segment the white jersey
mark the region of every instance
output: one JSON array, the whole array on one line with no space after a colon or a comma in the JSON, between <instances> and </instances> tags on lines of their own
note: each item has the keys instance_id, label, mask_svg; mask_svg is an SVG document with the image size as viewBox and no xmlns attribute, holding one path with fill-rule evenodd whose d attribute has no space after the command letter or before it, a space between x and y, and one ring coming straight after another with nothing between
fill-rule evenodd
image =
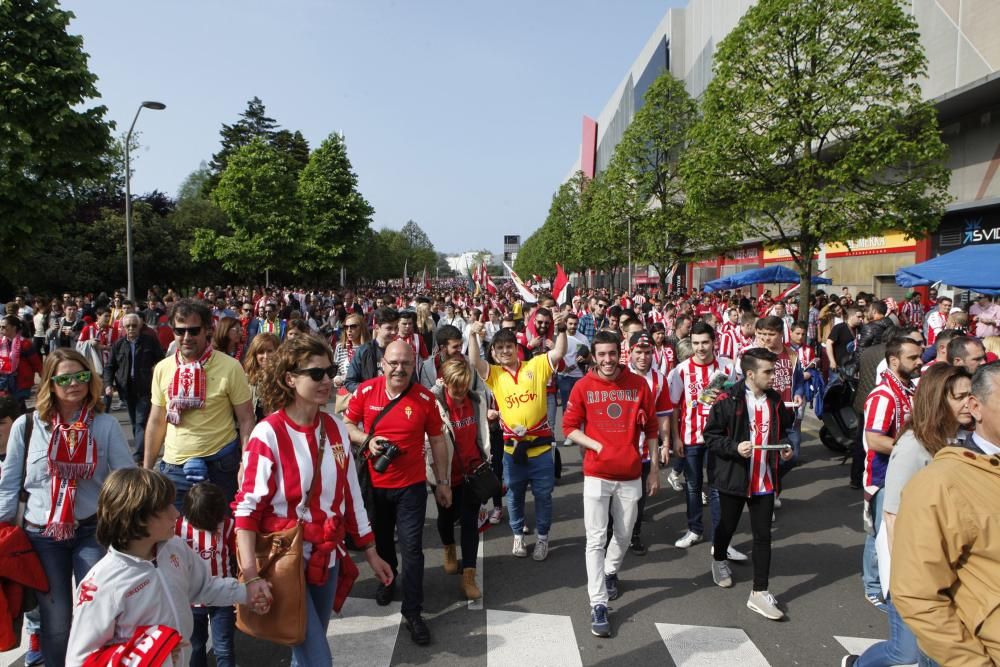
<instances>
[{"instance_id":1,"label":"white jersey","mask_svg":"<svg viewBox=\"0 0 1000 667\"><path fill-rule=\"evenodd\" d=\"M704 445L703 432L712 405L699 400L702 393L709 385L713 377L719 373L724 374L730 382L736 380L737 376L734 362L727 357L716 357L709 364L703 365L697 364L694 357L690 357L671 371L668 378L671 400L676 407L679 437L685 445Z\"/></svg>"},{"instance_id":2,"label":"white jersey","mask_svg":"<svg viewBox=\"0 0 1000 667\"><path fill-rule=\"evenodd\" d=\"M67 665L81 665L92 652L111 644L125 642L132 638L138 627L162 624L176 629L182 637L180 665L187 665L190 658L190 640L193 628L191 605L224 606L246 603L246 587L235 579L212 577L199 556L179 537L157 544L154 560L146 560L109 548L108 552L90 571L76 589L73 620L71 627L66 658Z\"/></svg>"}]
</instances>

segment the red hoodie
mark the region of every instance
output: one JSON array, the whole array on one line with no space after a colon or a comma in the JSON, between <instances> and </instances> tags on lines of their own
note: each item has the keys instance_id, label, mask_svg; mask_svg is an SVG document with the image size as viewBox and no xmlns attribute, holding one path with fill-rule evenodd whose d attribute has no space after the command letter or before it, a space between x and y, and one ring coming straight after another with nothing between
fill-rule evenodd
<instances>
[{"instance_id":1,"label":"red hoodie","mask_svg":"<svg viewBox=\"0 0 1000 667\"><path fill-rule=\"evenodd\" d=\"M585 450L583 465L584 474L612 481L625 481L637 479L641 476L642 466L639 453L639 434L644 431L648 439L658 437L658 424L653 396L645 380L623 367L618 377L614 382L603 379L594 371L587 374L573 386L563 419L563 433L569 433L578 429L603 445L600 455L589 449Z\"/></svg>"}]
</instances>

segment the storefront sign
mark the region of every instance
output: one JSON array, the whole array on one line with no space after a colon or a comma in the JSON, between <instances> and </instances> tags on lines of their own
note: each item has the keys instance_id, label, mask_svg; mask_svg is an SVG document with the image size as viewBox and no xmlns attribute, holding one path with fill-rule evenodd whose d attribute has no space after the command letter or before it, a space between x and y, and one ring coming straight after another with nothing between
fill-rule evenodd
<instances>
[{"instance_id":1,"label":"storefront sign","mask_svg":"<svg viewBox=\"0 0 1000 667\"><path fill-rule=\"evenodd\" d=\"M913 251L916 246L916 241L908 238L901 232L890 232L882 236L873 236L852 240L847 243L831 243L826 246L826 258L884 254ZM764 250L764 263L792 261L791 253L785 248L769 248ZM814 258L818 259L819 254L815 253Z\"/></svg>"}]
</instances>

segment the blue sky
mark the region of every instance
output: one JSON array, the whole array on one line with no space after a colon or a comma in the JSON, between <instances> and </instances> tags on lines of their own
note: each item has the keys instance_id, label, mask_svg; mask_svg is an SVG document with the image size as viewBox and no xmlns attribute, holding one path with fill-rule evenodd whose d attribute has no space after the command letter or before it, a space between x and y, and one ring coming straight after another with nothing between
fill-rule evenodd
<instances>
[{"instance_id":1,"label":"blue sky","mask_svg":"<svg viewBox=\"0 0 1000 667\"><path fill-rule=\"evenodd\" d=\"M499 252L504 234L528 235L544 221L552 195L578 155L582 115L597 115L668 8L685 3L671 0L521 0L497 1L287 0L280 2L217 0L64 0L63 7L77 14L69 29L82 37L109 116L124 133L140 100L164 101L166 111L143 111L137 125L142 145L134 165L133 193L158 189L173 195L184 178L217 150L221 123L234 123L250 98L258 95L281 126L302 132L314 148L331 132L343 131L362 192L376 209L374 227L400 228L409 218L417 221L440 251L455 252L484 247Z\"/></svg>"}]
</instances>

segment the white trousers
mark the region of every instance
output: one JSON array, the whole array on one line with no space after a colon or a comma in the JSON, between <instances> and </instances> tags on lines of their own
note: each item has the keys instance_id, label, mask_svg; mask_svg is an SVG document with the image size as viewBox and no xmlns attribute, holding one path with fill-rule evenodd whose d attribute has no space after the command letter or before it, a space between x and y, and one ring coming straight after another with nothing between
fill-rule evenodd
<instances>
[{"instance_id":1,"label":"white trousers","mask_svg":"<svg viewBox=\"0 0 1000 667\"><path fill-rule=\"evenodd\" d=\"M637 517L638 503L642 494L641 478L627 481L611 481L585 475L583 492L584 520L586 535L586 565L588 581L588 591L591 606L609 603L604 577L618 572L630 543L633 527ZM609 516L613 518L613 536L605 553L605 546Z\"/></svg>"}]
</instances>

